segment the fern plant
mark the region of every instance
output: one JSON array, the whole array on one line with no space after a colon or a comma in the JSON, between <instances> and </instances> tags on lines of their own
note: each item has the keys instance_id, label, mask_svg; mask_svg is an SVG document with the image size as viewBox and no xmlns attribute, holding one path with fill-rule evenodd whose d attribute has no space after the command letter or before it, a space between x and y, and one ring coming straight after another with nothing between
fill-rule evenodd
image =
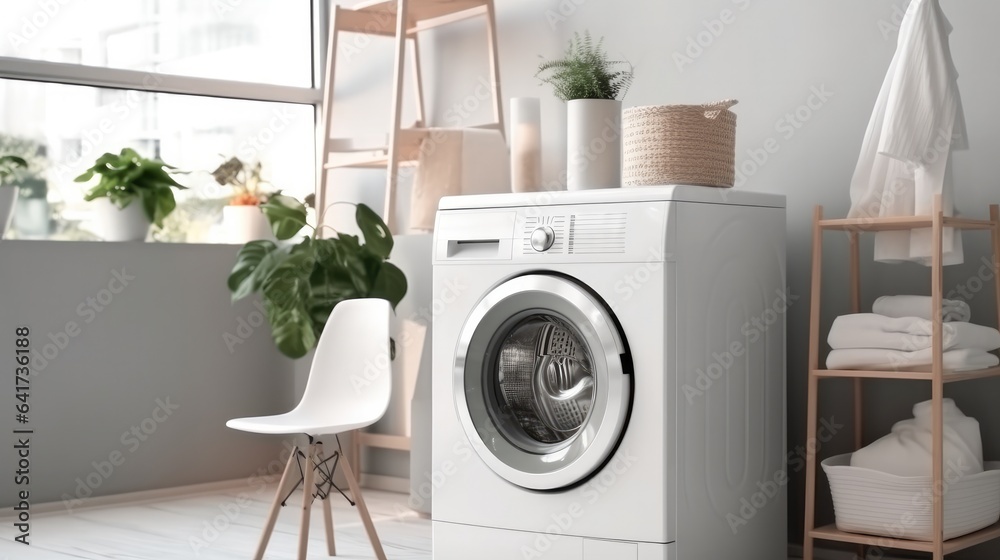
<instances>
[{"instance_id":1,"label":"fern plant","mask_svg":"<svg viewBox=\"0 0 1000 560\"><path fill-rule=\"evenodd\" d=\"M594 42L588 30L583 35L575 32L562 59L546 61L540 63L536 76L541 82L552 86L557 97L564 101L579 99L596 99L615 100L624 97L633 80L633 66L625 60L611 60L603 48L603 37Z\"/></svg>"}]
</instances>

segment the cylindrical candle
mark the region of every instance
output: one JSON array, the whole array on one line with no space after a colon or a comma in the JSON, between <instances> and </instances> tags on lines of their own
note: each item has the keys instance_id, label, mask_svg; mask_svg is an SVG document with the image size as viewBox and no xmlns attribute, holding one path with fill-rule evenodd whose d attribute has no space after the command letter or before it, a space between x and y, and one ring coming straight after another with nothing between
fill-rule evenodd
<instances>
[{"instance_id":1,"label":"cylindrical candle","mask_svg":"<svg viewBox=\"0 0 1000 560\"><path fill-rule=\"evenodd\" d=\"M529 97L511 98L511 168L512 192L534 192L542 190L541 127L540 102L539 98Z\"/></svg>"}]
</instances>

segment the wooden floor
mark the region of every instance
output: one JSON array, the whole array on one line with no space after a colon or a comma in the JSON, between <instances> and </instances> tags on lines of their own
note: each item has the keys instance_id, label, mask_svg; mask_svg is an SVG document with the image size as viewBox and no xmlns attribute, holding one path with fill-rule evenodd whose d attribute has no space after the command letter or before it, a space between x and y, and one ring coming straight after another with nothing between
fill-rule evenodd
<instances>
[{"instance_id":1,"label":"wooden floor","mask_svg":"<svg viewBox=\"0 0 1000 560\"><path fill-rule=\"evenodd\" d=\"M12 542L14 532L11 518L0 518L0 560L59 560L82 559L149 560L248 560L252 558L273 494L273 487L248 488L244 486L210 493L174 497L147 502L33 515L31 519L31 546ZM388 557L397 560L431 560L431 523L406 507L406 495L367 489L364 495ZM356 511L338 494L332 500L338 557L343 560L375 558ZM296 559L301 494L296 493L281 512L265 558L277 560ZM310 559L327 558L322 509L314 504L310 533Z\"/></svg>"},{"instance_id":2,"label":"wooden floor","mask_svg":"<svg viewBox=\"0 0 1000 560\"><path fill-rule=\"evenodd\" d=\"M251 560L273 495L274 486L250 488L244 485L229 489L75 510L33 514L31 521L31 547L13 543L13 519L0 516L0 560ZM395 560L431 560L431 521L419 516L406 506L407 495L367 489L365 497L388 558ZM356 511L342 497L336 496L332 500L338 557L342 560L370 559L374 556ZM294 560L296 556L301 494L296 493L281 512L265 558L271 560ZM312 513L309 560L327 559L321 507L315 503ZM818 554L819 559L832 560L848 556Z\"/></svg>"}]
</instances>

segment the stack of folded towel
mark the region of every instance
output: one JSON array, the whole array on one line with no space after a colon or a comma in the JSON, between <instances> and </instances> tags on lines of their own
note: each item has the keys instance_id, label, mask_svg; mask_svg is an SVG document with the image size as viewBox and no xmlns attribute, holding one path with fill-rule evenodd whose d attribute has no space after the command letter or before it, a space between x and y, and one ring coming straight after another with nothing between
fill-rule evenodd
<instances>
[{"instance_id":1,"label":"stack of folded towel","mask_svg":"<svg viewBox=\"0 0 1000 560\"><path fill-rule=\"evenodd\" d=\"M901 370L932 364L933 355L931 298L926 296L883 296L873 304L873 313L851 314L838 317L832 325L828 339L832 350L827 358L827 368L835 369ZM996 366L1000 361L991 351L1000 348L1000 330L967 322L971 314L965 301L943 300L941 312L943 320L943 352L944 369L954 371L968 371Z\"/></svg>"},{"instance_id":2,"label":"stack of folded towel","mask_svg":"<svg viewBox=\"0 0 1000 560\"><path fill-rule=\"evenodd\" d=\"M932 450L931 401L926 401L913 406L914 418L898 422L892 428L891 433L854 453L851 459L851 466L868 468L902 477L919 476L932 476ZM951 399L943 399L944 461L947 469L959 471L953 475L965 475L981 473L984 469L982 440L978 421L963 414Z\"/></svg>"}]
</instances>

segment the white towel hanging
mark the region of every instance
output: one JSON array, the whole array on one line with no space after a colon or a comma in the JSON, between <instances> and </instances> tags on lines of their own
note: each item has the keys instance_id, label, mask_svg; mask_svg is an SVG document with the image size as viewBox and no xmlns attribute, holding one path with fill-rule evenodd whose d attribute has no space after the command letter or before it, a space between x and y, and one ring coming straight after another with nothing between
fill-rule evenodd
<instances>
[{"instance_id":1,"label":"white towel hanging","mask_svg":"<svg viewBox=\"0 0 1000 560\"><path fill-rule=\"evenodd\" d=\"M852 206L848 216L852 218L925 215L932 214L934 194L942 194L944 215L954 215L954 200L951 167L951 150L967 149L967 138L961 100L957 83L958 74L952 61L948 37L952 29L937 0L912 0L903 19L897 47L871 117L851 185ZM931 245L931 229L881 232L876 235L875 259L884 262L913 261L930 265ZM963 259L960 233L945 227L943 241L944 265L959 264Z\"/></svg>"}]
</instances>

